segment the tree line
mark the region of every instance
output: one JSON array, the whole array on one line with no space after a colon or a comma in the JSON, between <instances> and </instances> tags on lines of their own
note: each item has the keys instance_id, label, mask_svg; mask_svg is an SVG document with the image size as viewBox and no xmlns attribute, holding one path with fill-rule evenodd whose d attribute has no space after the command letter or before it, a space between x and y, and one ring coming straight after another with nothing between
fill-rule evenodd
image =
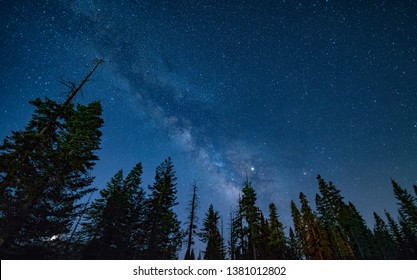
<instances>
[{"instance_id":1,"label":"tree line","mask_svg":"<svg viewBox=\"0 0 417 280\"><path fill-rule=\"evenodd\" d=\"M138 163L125 175L122 170L116 173L99 193L99 197L91 201L92 194L97 190L91 186L94 179L91 172L98 158L95 152L99 149L103 122L100 102L93 102L87 105L75 104L73 98L102 61L98 62L77 88L72 82L67 100L61 104L47 98L29 102L36 107L31 119L23 130L11 132L0 146L0 259L218 259L246 260L259 259L417 259L417 186L413 185L414 195L392 180L393 191L398 205L398 218L385 211L383 217L374 212L374 227L370 229L352 202L346 202L339 189L331 182L326 182L321 176L317 176L318 192L314 199L314 210L305 194L299 193L299 202L291 201L289 205L294 224L287 230L282 223L275 204L270 202L266 216L257 203L257 195L249 179L244 182L234 210L229 213L226 233L219 213L211 203L205 214L201 227L197 226L198 187L194 183L188 210L189 216L182 224L174 210L177 203L176 177L173 161L169 157L156 168L154 182L145 189L142 185L142 163ZM195 239L200 240L205 247L202 251L195 252ZM184 256L178 256L182 246L186 246Z\"/></svg>"}]
</instances>

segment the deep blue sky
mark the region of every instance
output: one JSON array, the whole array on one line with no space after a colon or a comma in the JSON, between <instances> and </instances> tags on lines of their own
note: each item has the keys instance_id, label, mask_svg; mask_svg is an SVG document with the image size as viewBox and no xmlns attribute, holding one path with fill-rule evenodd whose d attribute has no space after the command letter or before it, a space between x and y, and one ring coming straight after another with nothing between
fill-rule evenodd
<instances>
[{"instance_id":1,"label":"deep blue sky","mask_svg":"<svg viewBox=\"0 0 417 280\"><path fill-rule=\"evenodd\" d=\"M201 221L209 203L223 214L226 229L229 211L236 205L237 196L247 173L258 195L259 204L265 211L270 201L276 202L282 220L288 226L292 225L289 209L290 199L298 200L299 191L305 192L312 205L318 188L315 178L318 174L338 185L346 199L355 204L372 227L372 212L387 209L394 214L396 207L390 183L391 177L409 190L417 181L417 2L411 1L120 1L3 1L0 10L0 137L4 138L12 130L23 129L34 109L26 102L39 96L64 100L66 88L59 83L60 78L79 82L88 71L94 58L103 57L107 63L100 67L76 101L83 103L99 99L103 104L105 124L100 159L93 172L97 177L94 185L100 188L121 168L127 173L137 162L142 161L144 166L144 187L152 183L156 166L169 156L173 157L178 179L178 213L182 220L186 215L187 202L191 195L191 185L195 180L199 187Z\"/></svg>"}]
</instances>

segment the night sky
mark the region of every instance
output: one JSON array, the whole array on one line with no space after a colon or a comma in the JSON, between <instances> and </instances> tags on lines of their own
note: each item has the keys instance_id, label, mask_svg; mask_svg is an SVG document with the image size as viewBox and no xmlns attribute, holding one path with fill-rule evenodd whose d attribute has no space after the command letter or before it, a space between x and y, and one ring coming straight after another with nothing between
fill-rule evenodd
<instances>
[{"instance_id":1,"label":"night sky","mask_svg":"<svg viewBox=\"0 0 417 280\"><path fill-rule=\"evenodd\" d=\"M281 219L288 228L292 223L289 204L291 199L298 201L299 192L304 191L313 207L315 194L318 190L316 176L333 181L346 199L354 203L372 228L372 213L387 210L396 216L396 207L390 177L409 190L417 181L417 1L155 1L65 1L1 0L0 15L0 134L1 140L13 130L22 130L34 112L28 101L40 96L65 101L67 89L59 80L79 82L90 69L95 58L102 57L105 61L75 101L85 104L93 100L100 100L103 106L104 128L99 161L94 169L95 187L102 188L118 170L123 169L126 173L140 160L144 166L143 187L153 183L155 168L168 156L172 156L178 180L178 216L184 221L193 183L198 184L200 225L210 202L223 215L225 230L228 226L228 214L237 204L237 197L247 174L258 195L258 204L267 214L267 204L276 202Z\"/></svg>"}]
</instances>

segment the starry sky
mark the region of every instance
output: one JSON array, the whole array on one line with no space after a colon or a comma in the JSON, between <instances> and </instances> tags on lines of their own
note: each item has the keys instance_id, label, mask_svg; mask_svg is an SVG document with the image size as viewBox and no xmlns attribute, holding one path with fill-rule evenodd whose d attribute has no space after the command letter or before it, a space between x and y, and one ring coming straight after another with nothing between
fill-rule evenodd
<instances>
[{"instance_id":1,"label":"starry sky","mask_svg":"<svg viewBox=\"0 0 417 280\"><path fill-rule=\"evenodd\" d=\"M390 182L391 177L408 189L417 182L417 3L413 0L391 1L324 1L222 1L44 0L0 0L0 134L1 140L13 130L23 129L34 110L27 102L39 96L64 101L67 89L59 81L80 81L91 68L93 59L101 56L105 60L76 101L84 104L99 99L103 105L104 133L98 162L93 173L96 177L94 185L101 189L118 170L123 169L126 173L140 160L144 166L143 187L153 183L155 168L168 156L172 156L178 179L178 216L184 221L194 181L198 185L200 225L210 202L223 215L227 229L227 215L236 205L237 197L247 174L258 195L258 204L266 213L268 203L275 202L282 220L288 228L292 223L289 206L290 200L297 200L300 190L306 194L312 205L318 188L315 177L320 173L324 179L333 181L346 199L354 203L372 228L372 213L387 210L395 214L396 206Z\"/></svg>"}]
</instances>

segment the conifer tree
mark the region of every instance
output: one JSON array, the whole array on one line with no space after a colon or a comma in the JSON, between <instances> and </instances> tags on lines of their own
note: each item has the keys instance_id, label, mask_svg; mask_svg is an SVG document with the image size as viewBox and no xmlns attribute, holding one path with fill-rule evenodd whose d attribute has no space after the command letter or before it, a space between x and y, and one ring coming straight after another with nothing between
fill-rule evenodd
<instances>
[{"instance_id":1,"label":"conifer tree","mask_svg":"<svg viewBox=\"0 0 417 280\"><path fill-rule=\"evenodd\" d=\"M260 219L259 236L257 242L257 259L277 259L273 257L274 252L272 249L270 241L271 235L271 230L268 219L264 217L262 212L260 212Z\"/></svg>"},{"instance_id":2,"label":"conifer tree","mask_svg":"<svg viewBox=\"0 0 417 280\"><path fill-rule=\"evenodd\" d=\"M323 227L320 223L315 214L310 207L306 197L301 191L300 195L301 209L300 213L301 213L302 236L304 240L304 250L305 254L308 259L330 259L334 256L330 246L327 235Z\"/></svg>"},{"instance_id":3,"label":"conifer tree","mask_svg":"<svg viewBox=\"0 0 417 280\"><path fill-rule=\"evenodd\" d=\"M350 201L346 210L345 223L345 229L348 233L351 241L352 247L358 259L376 259L380 258L373 234L366 224L362 217L354 205Z\"/></svg>"},{"instance_id":4,"label":"conifer tree","mask_svg":"<svg viewBox=\"0 0 417 280\"><path fill-rule=\"evenodd\" d=\"M260 209L256 205L256 193L252 186L250 182L247 177L242 190L242 197L240 201L240 207L242 211L242 214L246 222L245 232L247 236L248 247L247 248L247 259L259 259L259 244L261 237L261 231L260 233L261 225L261 213Z\"/></svg>"},{"instance_id":5,"label":"conifer tree","mask_svg":"<svg viewBox=\"0 0 417 280\"><path fill-rule=\"evenodd\" d=\"M114 176L104 189L100 191L101 197L96 199L92 204L88 217L88 222L84 223L84 233L86 237L87 246L83 253L85 258L102 259L132 259L138 257L142 254L141 242L145 236L142 230L144 219L144 192L140 186L142 171L142 166L139 162L129 173L125 180L121 170Z\"/></svg>"},{"instance_id":6,"label":"conifer tree","mask_svg":"<svg viewBox=\"0 0 417 280\"><path fill-rule=\"evenodd\" d=\"M156 168L155 181L153 185L148 187L150 195L146 201L145 207L146 215L145 225L146 233L146 238L145 242L146 246L145 259L176 259L182 242L182 235L180 229L180 223L173 208L177 204L176 199L176 178L172 159L169 157Z\"/></svg>"},{"instance_id":7,"label":"conifer tree","mask_svg":"<svg viewBox=\"0 0 417 280\"><path fill-rule=\"evenodd\" d=\"M401 259L407 258L410 255L409 250L405 241L402 233L398 224L393 218L390 213L385 210L385 215L387 219L389 233L394 243L394 246L396 254L396 258Z\"/></svg>"},{"instance_id":8,"label":"conifer tree","mask_svg":"<svg viewBox=\"0 0 417 280\"><path fill-rule=\"evenodd\" d=\"M391 260L389 259L394 259L396 258L395 253L395 247L394 242L386 224L383 220L378 214L374 212L374 215L375 223L373 232L375 237L375 241L376 245L379 250L379 253L382 259Z\"/></svg>"},{"instance_id":9,"label":"conifer tree","mask_svg":"<svg viewBox=\"0 0 417 280\"><path fill-rule=\"evenodd\" d=\"M268 244L269 258L274 259L285 259L287 250L286 245L286 241L284 232L284 228L283 224L279 221L279 217L277 211L277 209L274 203L269 203L269 229Z\"/></svg>"},{"instance_id":10,"label":"conifer tree","mask_svg":"<svg viewBox=\"0 0 417 280\"><path fill-rule=\"evenodd\" d=\"M344 214L347 208L346 204L343 202L343 198L340 194L340 192L332 182L326 183L319 174L317 178L319 186L320 194L316 194L316 207L319 215L318 217L324 228L326 230L333 253L333 257L336 259L354 259L355 257L352 247L349 243L348 235L344 229Z\"/></svg>"},{"instance_id":11,"label":"conifer tree","mask_svg":"<svg viewBox=\"0 0 417 280\"><path fill-rule=\"evenodd\" d=\"M129 201L126 203L130 206L129 211L128 234L129 238L128 242L129 252L128 259L141 259L144 253L144 249L143 244L145 240L144 221L145 223L145 192L141 186L142 180L143 167L141 162L140 162L129 172L124 181L124 186L128 194Z\"/></svg>"},{"instance_id":12,"label":"conifer tree","mask_svg":"<svg viewBox=\"0 0 417 280\"><path fill-rule=\"evenodd\" d=\"M43 101L39 98L29 103L36 107L34 114L24 130L15 132L5 138L0 148L0 253L1 259L12 258L54 258L58 255L64 255L55 248L51 248L52 244L60 243L49 240L61 241L70 232L72 221L85 206L80 201L85 195L92 192L94 188L89 187L93 180L90 171L98 158L93 152L99 148L101 134L100 129L103 122L101 115L101 106L99 102L92 102L86 106L80 105L75 106L72 100L102 61L99 61L77 88L73 86L65 102L60 104L47 98Z\"/></svg>"},{"instance_id":13,"label":"conifer tree","mask_svg":"<svg viewBox=\"0 0 417 280\"><path fill-rule=\"evenodd\" d=\"M204 253L204 260L223 260L225 257L223 251L223 241L220 232L218 228L218 224L220 217L218 212L214 210L213 204L211 204L206 214L206 216L203 222L203 227L200 233L201 240L207 244Z\"/></svg>"},{"instance_id":14,"label":"conifer tree","mask_svg":"<svg viewBox=\"0 0 417 280\"><path fill-rule=\"evenodd\" d=\"M417 199L405 189L401 187L392 179L392 183L395 197L397 199L399 207L398 211L400 220L399 219L404 240L407 244L408 249L410 257L417 256Z\"/></svg>"},{"instance_id":15,"label":"conifer tree","mask_svg":"<svg viewBox=\"0 0 417 280\"><path fill-rule=\"evenodd\" d=\"M286 259L293 260L301 260L303 257L302 246L301 242L297 237L292 228L290 227L289 231L289 235L288 248L286 255Z\"/></svg>"},{"instance_id":16,"label":"conifer tree","mask_svg":"<svg viewBox=\"0 0 417 280\"><path fill-rule=\"evenodd\" d=\"M248 246L246 229L244 225L244 221L243 212L241 204L241 197L239 197L238 202L238 208L235 213L231 212L231 233L229 245L229 252L231 259L239 260L248 258L247 254Z\"/></svg>"}]
</instances>

